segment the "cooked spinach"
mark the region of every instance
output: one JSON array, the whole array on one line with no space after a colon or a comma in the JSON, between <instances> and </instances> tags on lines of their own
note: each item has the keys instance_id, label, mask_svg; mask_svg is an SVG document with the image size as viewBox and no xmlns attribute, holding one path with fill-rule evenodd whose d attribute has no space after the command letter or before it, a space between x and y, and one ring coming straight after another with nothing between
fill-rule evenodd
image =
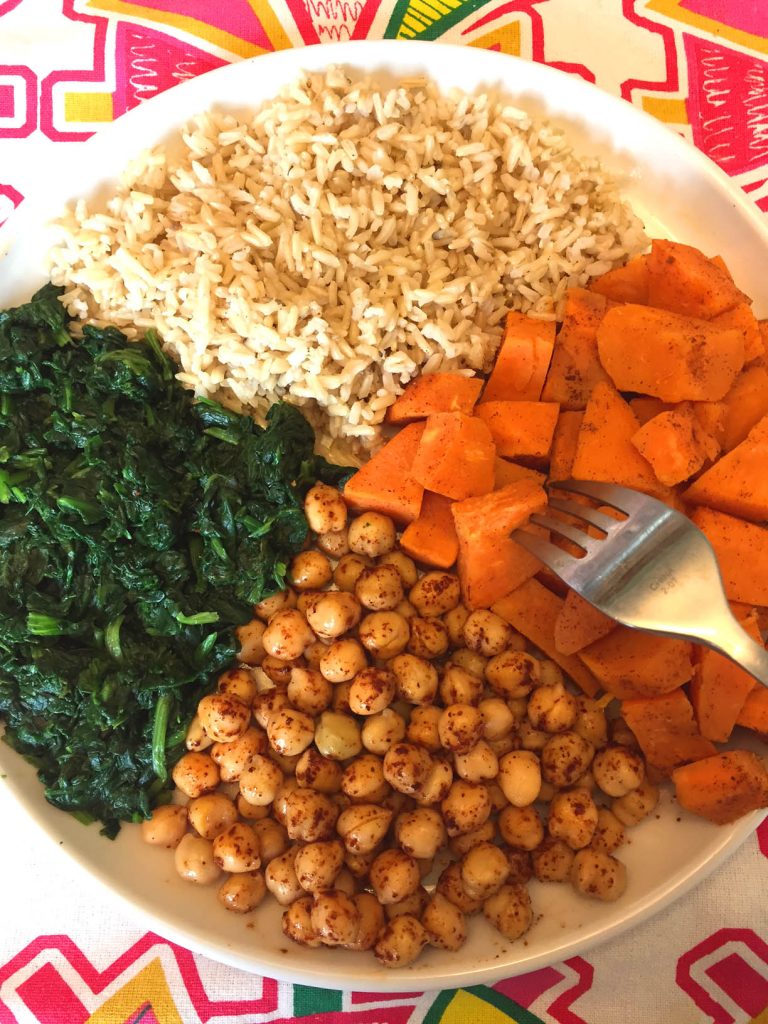
<instances>
[{"instance_id":1,"label":"cooked spinach","mask_svg":"<svg viewBox=\"0 0 768 1024\"><path fill-rule=\"evenodd\" d=\"M302 498L315 479L338 485L346 472L313 455L313 430L296 409L281 402L270 407L266 429L210 400L197 400L174 379L174 369L153 331L141 343L128 342L117 329L85 326L81 340L70 336L58 289L48 285L23 306L0 313L0 714L5 720L5 740L35 764L50 802L87 820L101 819L105 835L115 836L121 820L140 820L169 793L169 767L182 751L186 729L200 695L235 653L233 627L252 618L252 604L283 586L288 562L307 537Z\"/></svg>"}]
</instances>

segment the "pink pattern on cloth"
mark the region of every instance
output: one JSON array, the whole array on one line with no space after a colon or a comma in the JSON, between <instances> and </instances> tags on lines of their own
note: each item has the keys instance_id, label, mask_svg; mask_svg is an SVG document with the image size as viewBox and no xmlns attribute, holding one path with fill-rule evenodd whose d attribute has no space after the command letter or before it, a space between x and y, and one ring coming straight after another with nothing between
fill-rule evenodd
<instances>
[{"instance_id":1,"label":"pink pattern on cloth","mask_svg":"<svg viewBox=\"0 0 768 1024\"><path fill-rule=\"evenodd\" d=\"M739 1006L751 1019L768 1006L768 945L750 929L723 928L706 938L682 956L678 962L676 980L681 989L687 993L698 1007L711 1018L713 1024L734 1024L735 1019L726 1004ZM722 949L723 955L717 956Z\"/></svg>"},{"instance_id":2,"label":"pink pattern on cloth","mask_svg":"<svg viewBox=\"0 0 768 1024\"><path fill-rule=\"evenodd\" d=\"M549 990L558 986L571 975L574 979L573 984L559 993L547 1008L547 1012L557 1024L585 1024L585 1020L571 1009L573 1005L579 997L589 990L593 982L594 972L592 965L581 957L574 957L560 965L544 968L508 979L494 986L494 989L524 1007L529 1008Z\"/></svg>"},{"instance_id":3,"label":"pink pattern on cloth","mask_svg":"<svg viewBox=\"0 0 768 1024\"><path fill-rule=\"evenodd\" d=\"M725 3L721 0L680 0L680 7L692 13L732 27L764 38L768 36L768 6L760 2L749 3L744 0L738 3Z\"/></svg>"}]
</instances>

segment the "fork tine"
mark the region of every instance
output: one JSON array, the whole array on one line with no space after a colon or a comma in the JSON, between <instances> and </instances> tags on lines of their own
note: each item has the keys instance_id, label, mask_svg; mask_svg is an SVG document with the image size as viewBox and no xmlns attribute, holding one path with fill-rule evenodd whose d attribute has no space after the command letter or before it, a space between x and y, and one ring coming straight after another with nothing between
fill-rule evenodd
<instances>
[{"instance_id":1,"label":"fork tine","mask_svg":"<svg viewBox=\"0 0 768 1024\"><path fill-rule=\"evenodd\" d=\"M522 529L518 529L511 532L511 538L531 553L558 575L566 582L570 573L580 560L571 555L547 541Z\"/></svg>"},{"instance_id":2,"label":"fork tine","mask_svg":"<svg viewBox=\"0 0 768 1024\"><path fill-rule=\"evenodd\" d=\"M567 480L550 484L553 489L576 493L593 499L604 505L611 506L629 515L648 508L648 502L657 501L644 494L617 485L604 483ZM655 502L663 507L663 502Z\"/></svg>"},{"instance_id":3,"label":"fork tine","mask_svg":"<svg viewBox=\"0 0 768 1024\"><path fill-rule=\"evenodd\" d=\"M568 500L549 497L548 502L548 507L564 513L587 523L607 533L612 529L622 525L622 521L617 520L589 506L582 505Z\"/></svg>"},{"instance_id":4,"label":"fork tine","mask_svg":"<svg viewBox=\"0 0 768 1024\"><path fill-rule=\"evenodd\" d=\"M562 536L576 544L586 552L588 552L603 541L592 538L581 529L554 517L534 513L530 518L530 522Z\"/></svg>"}]
</instances>

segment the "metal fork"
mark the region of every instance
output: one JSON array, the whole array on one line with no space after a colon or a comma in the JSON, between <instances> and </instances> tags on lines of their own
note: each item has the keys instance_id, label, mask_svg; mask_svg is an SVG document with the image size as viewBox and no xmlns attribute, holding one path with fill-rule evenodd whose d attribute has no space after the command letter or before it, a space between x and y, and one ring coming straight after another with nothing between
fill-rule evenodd
<instances>
[{"instance_id":1,"label":"metal fork","mask_svg":"<svg viewBox=\"0 0 768 1024\"><path fill-rule=\"evenodd\" d=\"M568 480L550 484L551 490L579 495L622 512L627 518L620 521L590 506L549 494L549 508L577 520L581 528L552 515L534 514L529 521L577 544L584 552L583 557L574 556L546 540L518 528L511 537L537 557L577 593L619 624L661 635L669 635L704 644L737 663L762 684L768 687L768 653L743 630L728 607L715 554L707 538L687 517L650 496L616 485ZM584 532L591 525L605 535L597 540Z\"/></svg>"}]
</instances>

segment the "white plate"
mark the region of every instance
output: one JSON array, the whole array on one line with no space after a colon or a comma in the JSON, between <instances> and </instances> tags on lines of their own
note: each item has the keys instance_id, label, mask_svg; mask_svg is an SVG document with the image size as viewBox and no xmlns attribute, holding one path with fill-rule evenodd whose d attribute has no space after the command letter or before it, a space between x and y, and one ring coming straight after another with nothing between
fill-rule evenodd
<instances>
[{"instance_id":1,"label":"white plate","mask_svg":"<svg viewBox=\"0 0 768 1024\"><path fill-rule=\"evenodd\" d=\"M714 164L652 118L588 84L546 67L490 52L428 43L389 42L337 44L284 52L229 66L202 76L149 101L104 130L66 163L38 182L36 192L0 234L0 245L11 250L0 265L0 308L25 300L44 279L45 225L70 197L93 196L142 148L160 141L190 116L213 105L236 109L265 101L300 72L339 63L397 75L426 71L442 86L468 89L499 83L522 106L567 126L577 147L600 155L607 167L626 177L626 194L652 234L681 240L725 257L738 285L754 299L758 314L765 315L767 297L762 294L768 246L768 228L754 207ZM160 933L188 947L241 968L299 983L374 991L408 991L488 983L565 959L642 921L680 897L730 855L756 827L763 815L752 814L731 827L718 828L681 812L666 793L658 814L631 832L631 842L620 851L630 876L626 895L616 904L602 904L579 898L566 886L533 884L531 893L538 919L525 940L511 945L478 918L472 920L469 941L458 954L428 950L413 967L393 972L380 968L370 954L302 949L281 936L279 908L272 902L245 919L219 909L213 890L194 888L176 877L171 854L143 845L135 828L125 827L114 844L45 803L33 770L0 743L0 766L19 802L57 844Z\"/></svg>"}]
</instances>

